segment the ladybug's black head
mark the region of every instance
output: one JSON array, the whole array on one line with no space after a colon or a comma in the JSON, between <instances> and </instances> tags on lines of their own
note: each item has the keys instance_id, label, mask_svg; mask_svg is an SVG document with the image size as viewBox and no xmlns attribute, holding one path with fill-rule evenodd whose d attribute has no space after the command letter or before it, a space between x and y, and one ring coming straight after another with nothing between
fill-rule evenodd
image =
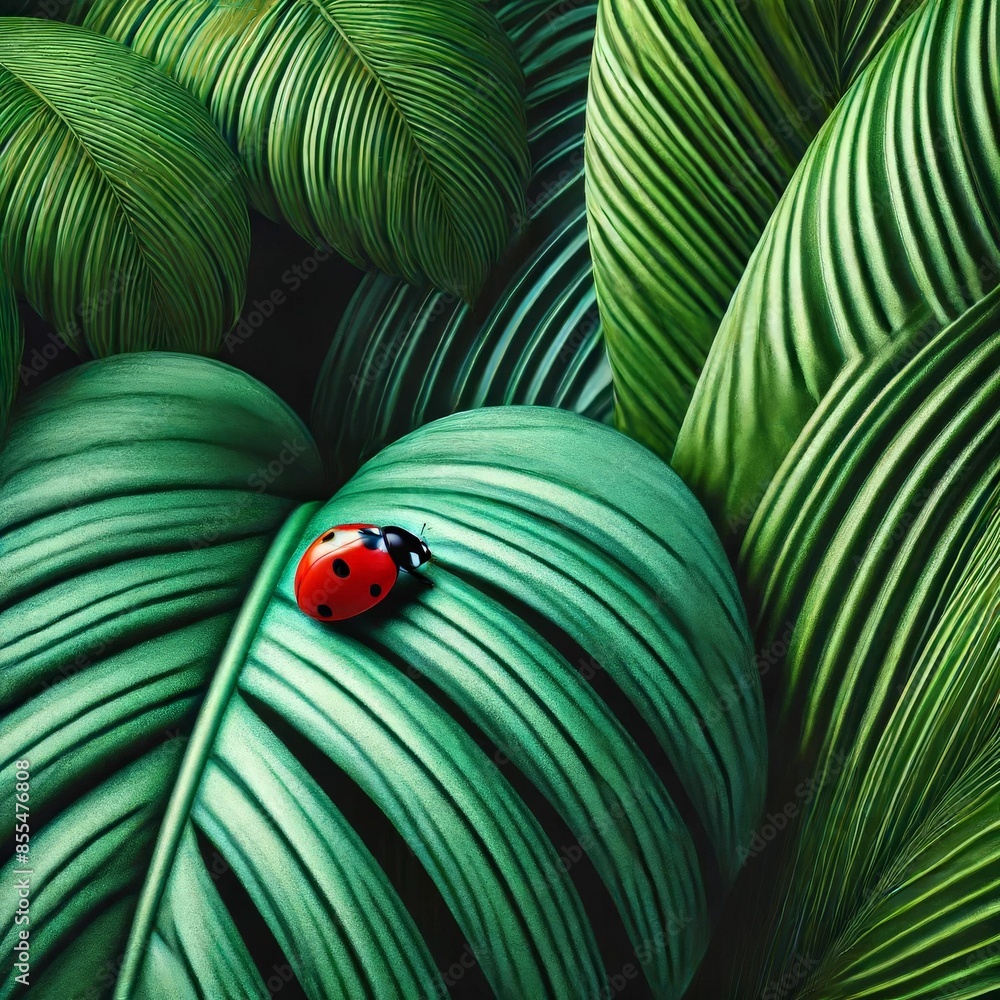
<instances>
[{"instance_id":1,"label":"ladybug's black head","mask_svg":"<svg viewBox=\"0 0 1000 1000\"><path fill-rule=\"evenodd\" d=\"M387 526L382 528L388 552L396 564L401 569L411 571L426 563L432 557L429 548L423 540L411 532L396 526Z\"/></svg>"}]
</instances>

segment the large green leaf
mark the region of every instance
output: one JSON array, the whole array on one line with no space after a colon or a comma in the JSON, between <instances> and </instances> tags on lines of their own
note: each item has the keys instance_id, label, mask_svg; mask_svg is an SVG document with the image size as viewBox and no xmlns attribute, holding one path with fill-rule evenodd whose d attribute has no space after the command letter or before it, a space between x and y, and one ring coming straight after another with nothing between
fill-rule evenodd
<instances>
[{"instance_id":1,"label":"large green leaf","mask_svg":"<svg viewBox=\"0 0 1000 1000\"><path fill-rule=\"evenodd\" d=\"M507 38L486 5L476 0L343 0L164 0L152 6L144 0L93 0L84 24L127 43L182 82L204 103L245 165L255 206L271 218L282 219L312 243L330 245L359 266L372 265L412 282L425 279L470 301L475 295L491 262L499 256L521 209L528 166L521 72Z\"/></svg>"},{"instance_id":2,"label":"large green leaf","mask_svg":"<svg viewBox=\"0 0 1000 1000\"><path fill-rule=\"evenodd\" d=\"M2 441L9 413L16 391L19 378L20 363L23 349L23 332L15 294L13 288L5 274L0 269L0 444Z\"/></svg>"},{"instance_id":3,"label":"large green leaf","mask_svg":"<svg viewBox=\"0 0 1000 1000\"><path fill-rule=\"evenodd\" d=\"M750 263L716 339L678 441L673 464L705 503L719 530L736 544L790 447L843 368L872 357L892 339L909 340L912 350L958 318L996 285L1000 267L1000 142L996 113L1000 84L985 46L995 30L997 10L990 0L956 3L933 0L906 23L849 92L801 164Z\"/></svg>"},{"instance_id":4,"label":"large green leaf","mask_svg":"<svg viewBox=\"0 0 1000 1000\"><path fill-rule=\"evenodd\" d=\"M790 452L747 532L739 564L764 646L791 630L788 656L776 677L774 744L785 752L775 760L770 813L792 803L800 815L788 841L765 848L742 895L757 902L736 949L745 960L736 973L747 997L792 975L795 996L898 998L993 995L1000 987L1000 968L990 947L1000 933L1000 726L996 710L1000 670L1000 375L1000 288L922 345L896 340L874 359L862 359L840 376ZM801 782L818 778L822 790L806 799Z\"/></svg>"},{"instance_id":5,"label":"large green leaf","mask_svg":"<svg viewBox=\"0 0 1000 1000\"><path fill-rule=\"evenodd\" d=\"M598 297L614 373L618 426L669 458L700 371L739 278L783 190L809 142L845 90L918 0L896 0L753 3L739 0L608 0L600 4L587 116L587 200Z\"/></svg>"},{"instance_id":6,"label":"large green leaf","mask_svg":"<svg viewBox=\"0 0 1000 1000\"><path fill-rule=\"evenodd\" d=\"M565 10L563 0L514 0L497 11L498 20L510 34L526 76L530 150L534 167L528 187L526 229L506 252L474 310L451 294L418 289L384 275L371 274L362 282L338 326L317 383L312 416L313 431L339 482L379 449L418 426L449 413L487 405L536 404L560 406L604 421L611 415L611 385L591 274L583 191L583 120L597 0Z\"/></svg>"},{"instance_id":7,"label":"large green leaf","mask_svg":"<svg viewBox=\"0 0 1000 1000\"><path fill-rule=\"evenodd\" d=\"M327 505L291 499L321 489L316 454L298 422L261 387L217 362L141 354L77 368L32 394L0 458L1 704L5 714L0 759L31 760L34 880L32 970L43 998L97 982L105 963L116 964L118 996L267 996L247 920L251 910L309 996L439 996L440 977L401 895L349 818L359 797L373 802L415 854L499 997L590 997L606 987L602 964L588 915L547 832L512 782L532 784L588 855L614 903L656 997L679 997L707 943L710 919L759 814L766 768L760 694L740 598L722 549L690 493L660 459L603 424L547 407L500 407L453 415L418 430L371 460ZM291 596L293 571L305 546L327 526L358 521L426 525L435 557L428 589L404 580L374 612L335 628L304 616ZM652 741L642 750L605 697L571 665L583 652L618 688ZM205 843L236 873L247 903L237 908L205 868ZM162 736L166 727L187 728L198 711L186 752ZM3 946L9 953L14 926L5 910ZM512 762L505 775L483 741ZM738 694L730 712L714 711L726 694ZM7 787L4 824L14 814Z\"/></svg>"},{"instance_id":8,"label":"large green leaf","mask_svg":"<svg viewBox=\"0 0 1000 1000\"><path fill-rule=\"evenodd\" d=\"M244 293L249 247L249 222L240 167L206 113L189 94L146 61L119 44L80 28L32 18L1 18L0 35L0 253L15 286L70 345L85 343L96 354L157 348L213 353L238 316Z\"/></svg>"}]
</instances>

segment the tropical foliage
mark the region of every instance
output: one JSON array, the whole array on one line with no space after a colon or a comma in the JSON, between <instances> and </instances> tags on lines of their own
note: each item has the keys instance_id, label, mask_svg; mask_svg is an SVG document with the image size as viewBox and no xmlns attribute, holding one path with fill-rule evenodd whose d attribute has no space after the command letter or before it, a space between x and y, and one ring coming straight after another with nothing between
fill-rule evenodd
<instances>
[{"instance_id":1,"label":"tropical foliage","mask_svg":"<svg viewBox=\"0 0 1000 1000\"><path fill-rule=\"evenodd\" d=\"M528 165L521 70L509 41L486 5L477 0L387 0L376 3L341 0L195 0L167 0L151 5L142 0L90 0L83 25L126 42L190 89L204 104L246 167L254 205L271 218L284 220L313 243L329 245L360 266L371 264L412 281L423 278L468 300L474 299L490 263L498 257L521 210Z\"/></svg>"},{"instance_id":2,"label":"tropical foliage","mask_svg":"<svg viewBox=\"0 0 1000 1000\"><path fill-rule=\"evenodd\" d=\"M986 70L979 48L995 22L995 4L982 2L927 4L901 28L876 62L860 77L812 147L770 222L723 321L678 442L673 461L712 512L719 527L729 519L745 523L796 437L846 365L874 357L896 339L918 348L984 298L1000 277L1000 190L997 186L997 126L991 110L1000 98L1000 77ZM960 63L976 69L956 77L948 68Z\"/></svg>"},{"instance_id":3,"label":"tropical foliage","mask_svg":"<svg viewBox=\"0 0 1000 1000\"><path fill-rule=\"evenodd\" d=\"M919 0L879 0L861 5L834 0L820 4L748 3L744 0L628 0L600 4L587 116L587 198L598 294L615 381L618 426L669 459L697 380L736 285L792 173L831 109Z\"/></svg>"},{"instance_id":4,"label":"tropical foliage","mask_svg":"<svg viewBox=\"0 0 1000 1000\"><path fill-rule=\"evenodd\" d=\"M15 286L68 343L101 355L118 351L171 348L208 354L218 350L242 303L249 246L249 225L240 168L205 112L189 93L123 46L82 29L35 18L5 18L0 27L0 258Z\"/></svg>"},{"instance_id":5,"label":"tropical foliage","mask_svg":"<svg viewBox=\"0 0 1000 1000\"><path fill-rule=\"evenodd\" d=\"M779 472L782 488L769 496L751 525L740 557L749 591L762 596L757 631L763 641L793 623L790 650L779 683L773 739L792 751L772 779L778 797L811 773L834 774L826 794L817 797L779 870L771 927L744 954L761 957L760 985L781 978L797 953L814 957L810 988L825 997L944 996L958 983L963 995L987 995L1000 985L995 943L1000 912L995 886L1000 869L1000 731L996 710L998 674L1000 475L996 370L1000 345L997 291L917 351L905 342L845 374ZM757 872L773 892L775 864Z\"/></svg>"},{"instance_id":6,"label":"tropical foliage","mask_svg":"<svg viewBox=\"0 0 1000 1000\"><path fill-rule=\"evenodd\" d=\"M605 422L610 416L612 401L609 369L602 342L587 241L583 186L583 124L587 82L597 5L595 0L554 16L551 0L515 0L498 10L497 18L511 36L527 80L526 101L533 172L527 188L525 229L507 252L474 310L451 293L416 287L376 272L365 277L338 326L317 383L312 416L313 431L339 482L384 445L436 417L485 405L536 403L564 407Z\"/></svg>"},{"instance_id":7,"label":"tropical foliage","mask_svg":"<svg viewBox=\"0 0 1000 1000\"><path fill-rule=\"evenodd\" d=\"M644 449L601 424L548 408L492 408L436 421L378 455L328 503L301 500L323 488L318 457L306 431L280 402L247 376L212 361L156 354L110 359L77 369L31 396L1 460L2 579L13 580L0 621L4 649L2 759L31 761L33 811L47 819L32 848L40 892L32 917L43 925L33 955L41 995L62 996L121 952L118 994L163 995L266 995L258 970L196 844L206 839L237 874L303 986L311 995L435 996L440 978L417 928L386 876L340 810L358 789L373 798L429 873L498 995L564 996L601 990L605 975L588 914L538 821L488 754L453 716L456 710L535 785L591 854L637 949L655 940L643 969L656 995L679 997L707 943L711 895L690 827L708 832L712 866L729 882L761 807L766 767L761 703L743 610L732 573L704 515L676 475ZM426 519L434 544L433 584L338 632L302 616L290 589L299 554L326 526L368 518L380 524ZM569 661L580 649L599 660L655 735L682 792L669 793L648 758ZM745 693L733 712L711 711L724 689ZM629 480L606 481L605 461L631 468ZM5 790L5 838L12 834L13 792ZM186 751L162 732L192 728ZM4 910L5 948L13 944L13 911Z\"/></svg>"},{"instance_id":8,"label":"tropical foliage","mask_svg":"<svg viewBox=\"0 0 1000 1000\"><path fill-rule=\"evenodd\" d=\"M481 996L594 1000L599 997L940 1000L1000 993L1000 458L1000 89L998 0L897 0L745 3L741 0L161 0L15 1L0 27L0 426L20 389L0 458L0 742L6 773L31 760L31 996L267 997L290 982L309 998ZM247 205L370 272L323 324L323 368L308 372L292 335L269 356L302 376L312 429L258 380L210 359L241 310L250 248ZM434 560L365 615L334 626L304 616L294 600L293 575L305 546L334 523L425 524ZM18 294L77 350L105 356L37 387L18 376L23 337ZM2 880L13 884L14 782L3 786ZM1 896L3 954L17 953L16 897ZM0 998L26 992L11 978Z\"/></svg>"}]
</instances>

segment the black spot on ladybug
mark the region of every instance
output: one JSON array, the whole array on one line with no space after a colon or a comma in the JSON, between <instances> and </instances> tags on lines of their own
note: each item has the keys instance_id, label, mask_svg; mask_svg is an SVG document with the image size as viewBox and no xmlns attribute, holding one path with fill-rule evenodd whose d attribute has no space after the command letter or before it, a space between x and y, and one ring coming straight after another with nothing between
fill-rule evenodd
<instances>
[{"instance_id":1,"label":"black spot on ladybug","mask_svg":"<svg viewBox=\"0 0 1000 1000\"><path fill-rule=\"evenodd\" d=\"M319 605L317 608L317 612L324 617L331 617L332 611L330 607L326 605Z\"/></svg>"},{"instance_id":2,"label":"black spot on ladybug","mask_svg":"<svg viewBox=\"0 0 1000 1000\"><path fill-rule=\"evenodd\" d=\"M327 542L331 540L335 536L335 532L332 531L323 536L322 541Z\"/></svg>"},{"instance_id":3,"label":"black spot on ladybug","mask_svg":"<svg viewBox=\"0 0 1000 1000\"><path fill-rule=\"evenodd\" d=\"M381 594L382 590L381 586L377 584L370 585L370 593L372 597L377 597Z\"/></svg>"},{"instance_id":4,"label":"black spot on ladybug","mask_svg":"<svg viewBox=\"0 0 1000 1000\"><path fill-rule=\"evenodd\" d=\"M350 573L350 568L345 560L338 558L333 561L332 568L335 575L342 578L346 578Z\"/></svg>"}]
</instances>

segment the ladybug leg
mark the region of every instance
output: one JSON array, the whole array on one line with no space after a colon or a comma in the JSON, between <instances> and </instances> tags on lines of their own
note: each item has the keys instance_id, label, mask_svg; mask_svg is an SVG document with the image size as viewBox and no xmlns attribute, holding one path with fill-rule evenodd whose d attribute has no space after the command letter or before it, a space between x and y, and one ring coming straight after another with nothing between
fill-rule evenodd
<instances>
[{"instance_id":1,"label":"ladybug leg","mask_svg":"<svg viewBox=\"0 0 1000 1000\"><path fill-rule=\"evenodd\" d=\"M414 572L406 567L400 566L400 569L419 582L428 587L433 588L434 584L432 580L423 574Z\"/></svg>"}]
</instances>

